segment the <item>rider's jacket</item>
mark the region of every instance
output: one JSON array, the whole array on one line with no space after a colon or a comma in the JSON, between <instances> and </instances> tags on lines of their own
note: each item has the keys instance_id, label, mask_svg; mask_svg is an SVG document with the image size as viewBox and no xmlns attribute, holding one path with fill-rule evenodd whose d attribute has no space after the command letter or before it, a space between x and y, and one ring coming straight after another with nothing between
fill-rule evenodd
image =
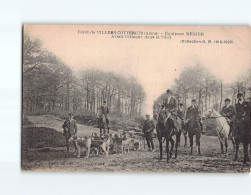
<instances>
[{"instance_id":1,"label":"rider's jacket","mask_svg":"<svg viewBox=\"0 0 251 195\"><path fill-rule=\"evenodd\" d=\"M187 120L192 119L190 118L194 118L200 120L199 110L197 106L189 106L186 111L185 118Z\"/></svg>"},{"instance_id":2,"label":"rider's jacket","mask_svg":"<svg viewBox=\"0 0 251 195\"><path fill-rule=\"evenodd\" d=\"M171 111L176 111L177 110L177 106L176 99L172 97L167 97L163 99L162 107Z\"/></svg>"},{"instance_id":3,"label":"rider's jacket","mask_svg":"<svg viewBox=\"0 0 251 195\"><path fill-rule=\"evenodd\" d=\"M223 107L220 112L221 115L225 117L226 117L232 121L234 120L235 116L236 112L235 114L235 109L233 105L228 105L230 106L223 106Z\"/></svg>"},{"instance_id":4,"label":"rider's jacket","mask_svg":"<svg viewBox=\"0 0 251 195\"><path fill-rule=\"evenodd\" d=\"M177 112L177 116L180 117L183 121L184 117L184 111L179 109Z\"/></svg>"},{"instance_id":5,"label":"rider's jacket","mask_svg":"<svg viewBox=\"0 0 251 195\"><path fill-rule=\"evenodd\" d=\"M236 118L239 119L250 121L250 103L246 101L241 102L243 103L238 102L235 106L236 110Z\"/></svg>"}]
</instances>

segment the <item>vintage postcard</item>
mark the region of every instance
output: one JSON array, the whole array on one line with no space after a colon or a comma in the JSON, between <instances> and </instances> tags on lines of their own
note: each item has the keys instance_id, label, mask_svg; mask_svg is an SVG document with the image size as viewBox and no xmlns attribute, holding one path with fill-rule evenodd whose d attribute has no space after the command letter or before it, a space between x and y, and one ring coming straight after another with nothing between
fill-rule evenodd
<instances>
[{"instance_id":1,"label":"vintage postcard","mask_svg":"<svg viewBox=\"0 0 251 195\"><path fill-rule=\"evenodd\" d=\"M40 171L145 172L193 172L220 173L250 172L251 129L250 120L251 84L251 28L247 26L175 26L97 25L41 25L25 24L23 28L22 63L22 129L21 166L22 170Z\"/></svg>"}]
</instances>

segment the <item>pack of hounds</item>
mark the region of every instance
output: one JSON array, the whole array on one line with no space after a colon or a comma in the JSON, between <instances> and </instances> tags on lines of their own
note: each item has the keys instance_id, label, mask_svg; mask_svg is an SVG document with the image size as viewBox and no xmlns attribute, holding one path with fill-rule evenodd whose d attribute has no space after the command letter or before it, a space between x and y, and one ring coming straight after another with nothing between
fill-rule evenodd
<instances>
[{"instance_id":1,"label":"pack of hounds","mask_svg":"<svg viewBox=\"0 0 251 195\"><path fill-rule=\"evenodd\" d=\"M109 153L120 153L122 154L127 152L128 154L130 150L140 150L142 147L142 141L140 138L136 138L134 134L128 133L122 132L124 133L114 133L108 134L110 133L103 134L99 136L96 132L92 132L91 136L85 136L81 137L81 136L74 135L69 138L69 141L74 143L76 147L75 148L74 156L78 158L80 158L82 151L83 148L86 148L86 159L90 156L96 156L100 154L105 154L106 157L108 157Z\"/></svg>"}]
</instances>

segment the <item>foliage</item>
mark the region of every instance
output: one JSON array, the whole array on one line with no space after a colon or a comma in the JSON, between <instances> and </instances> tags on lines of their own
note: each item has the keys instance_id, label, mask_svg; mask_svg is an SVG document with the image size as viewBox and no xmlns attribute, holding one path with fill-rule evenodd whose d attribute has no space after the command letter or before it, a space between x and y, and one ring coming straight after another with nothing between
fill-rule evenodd
<instances>
[{"instance_id":1,"label":"foliage","mask_svg":"<svg viewBox=\"0 0 251 195\"><path fill-rule=\"evenodd\" d=\"M134 77L127 77L111 72L105 72L95 69L85 69L81 70L77 73L72 71L69 66L68 66L57 57L45 49L40 41L36 39L32 39L28 36L24 34L23 41L23 114L56 113L65 113L74 112L75 114L86 115L96 115L103 101L106 100L112 114L116 114L118 116L122 116L126 115L131 117L140 115L143 102L145 98L144 90Z\"/></svg>"},{"instance_id":2,"label":"foliage","mask_svg":"<svg viewBox=\"0 0 251 195\"><path fill-rule=\"evenodd\" d=\"M175 79L175 84L172 88L174 92L174 96L178 99L178 103L183 103L186 109L190 104L191 99L196 99L202 115L210 106L219 111L222 107L225 98L229 98L232 100L232 104L236 104L236 94L240 92L243 93L247 100L250 99L251 75L251 69L248 70L244 75L240 75L235 82L231 83L224 84L221 80L217 79L216 76L211 73L204 67L199 64L195 66L189 66L184 69L181 73L177 79ZM162 103L163 93L156 100L154 104L154 108L156 108L158 104Z\"/></svg>"}]
</instances>

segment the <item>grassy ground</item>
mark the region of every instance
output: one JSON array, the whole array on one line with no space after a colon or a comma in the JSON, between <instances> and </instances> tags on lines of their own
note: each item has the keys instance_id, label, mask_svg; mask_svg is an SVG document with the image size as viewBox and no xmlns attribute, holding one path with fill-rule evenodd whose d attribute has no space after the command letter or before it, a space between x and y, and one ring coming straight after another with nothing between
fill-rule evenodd
<instances>
[{"instance_id":1,"label":"grassy ground","mask_svg":"<svg viewBox=\"0 0 251 195\"><path fill-rule=\"evenodd\" d=\"M202 155L200 156L196 155L196 149L193 155L189 154L190 149L187 147L180 147L178 151L178 159L171 159L170 163L166 163L166 156L165 152L163 161L158 161L159 153L157 138L154 141L157 149L153 152L150 152L145 149L138 151L131 151L125 154L112 154L106 159L104 155L94 156L87 159L85 157L85 150L83 150L81 158L78 159L73 156L73 147L71 147L71 151L67 153L66 148L62 147L30 148L28 148L22 151L22 168L25 170L52 171L102 171L139 172L137 171L146 172L223 172L228 172L226 173L235 172L235 173L242 172L249 172L250 168L249 165L242 165L243 154L241 146L240 151L240 159L236 162L233 161L234 156L231 144L229 140L229 156L220 155L220 146L217 137L203 135L201 139L201 149ZM28 120L35 125L53 128L61 132L62 121L50 116L40 116L36 117L29 117ZM98 132L98 129L89 126L79 125L79 131L81 135L89 135L94 131ZM182 146L184 142L182 137L181 144Z\"/></svg>"}]
</instances>

